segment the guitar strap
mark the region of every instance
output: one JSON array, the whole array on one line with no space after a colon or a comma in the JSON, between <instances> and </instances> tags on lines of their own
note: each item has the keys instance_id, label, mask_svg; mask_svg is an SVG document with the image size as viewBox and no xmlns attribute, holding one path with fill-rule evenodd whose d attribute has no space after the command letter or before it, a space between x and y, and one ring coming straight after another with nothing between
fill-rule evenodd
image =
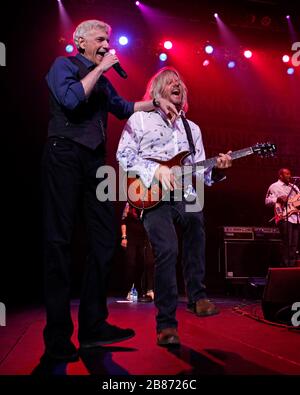
<instances>
[{"instance_id":1,"label":"guitar strap","mask_svg":"<svg viewBox=\"0 0 300 395\"><path fill-rule=\"evenodd\" d=\"M186 133L189 145L190 151L191 151L194 156L195 154L195 146L193 140L190 126L186 118L182 115L181 116L181 117Z\"/></svg>"}]
</instances>

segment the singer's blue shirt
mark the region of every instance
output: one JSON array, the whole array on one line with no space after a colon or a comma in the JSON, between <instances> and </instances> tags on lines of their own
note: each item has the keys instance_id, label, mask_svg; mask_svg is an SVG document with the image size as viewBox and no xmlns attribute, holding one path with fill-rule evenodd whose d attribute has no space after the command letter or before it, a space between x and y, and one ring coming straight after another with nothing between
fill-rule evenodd
<instances>
[{"instance_id":1,"label":"singer's blue shirt","mask_svg":"<svg viewBox=\"0 0 300 395\"><path fill-rule=\"evenodd\" d=\"M66 57L61 56L56 59L50 69L46 77L46 80L49 88L59 103L69 110L74 110L78 105L86 100L83 86L78 77L78 67ZM134 103L127 101L118 95L118 94L108 79L101 76L101 86L105 92L110 105L109 107L111 112L120 119L123 119L125 114L129 117L134 111ZM91 71L94 65L90 60L78 53L76 56Z\"/></svg>"}]
</instances>

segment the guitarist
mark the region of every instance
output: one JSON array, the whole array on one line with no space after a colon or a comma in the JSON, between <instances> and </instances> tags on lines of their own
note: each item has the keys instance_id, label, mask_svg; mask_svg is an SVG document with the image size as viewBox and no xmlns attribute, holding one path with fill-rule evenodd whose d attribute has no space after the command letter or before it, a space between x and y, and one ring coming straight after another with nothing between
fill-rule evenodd
<instances>
[{"instance_id":1,"label":"guitarist","mask_svg":"<svg viewBox=\"0 0 300 395\"><path fill-rule=\"evenodd\" d=\"M180 224L183 232L183 272L187 294L189 300L188 311L200 317L213 315L219 312L216 306L208 300L204 283L205 269L205 236L203 211L191 212L185 208L189 205L186 200L177 201L171 199L161 202L153 208L143 211L143 223L152 246L155 259L155 275L154 279L155 293L155 304L158 310L156 318L157 342L158 346L176 346L180 344L177 328L178 324L176 318L177 296L176 267L178 251L178 243L174 223ZM146 91L145 98L152 99L156 110L149 112L138 112L131 117L126 124L121 137L117 153L117 158L122 168L126 171L132 170L137 172L147 189L155 178L159 180L164 188L174 191L176 183L171 169L158 163L151 159L169 160L178 153L187 150L195 153L186 158L186 165L205 159L205 155L200 128L194 123L182 118L187 110L187 89L178 72L174 68L167 67L160 70L151 78ZM175 105L180 115L173 123L159 110L160 99L166 99ZM216 169L206 168L204 174L200 174L205 183L210 185L218 179L225 178L217 173ZM216 168L223 169L231 166L230 152L226 154L220 154L217 160ZM189 139L184 124L185 120L189 125L191 135Z\"/></svg>"},{"instance_id":2,"label":"guitarist","mask_svg":"<svg viewBox=\"0 0 300 395\"><path fill-rule=\"evenodd\" d=\"M291 172L288 168L281 168L278 173L279 177L278 181L270 185L265 200L265 204L268 206L275 206L275 216L277 225L279 228L282 240L282 247L283 262L284 266L295 266L295 262L297 257L297 252L300 230L300 211L289 215L288 210L285 214L285 210L288 200L292 199L300 192L298 187L291 182L292 179Z\"/></svg>"}]
</instances>

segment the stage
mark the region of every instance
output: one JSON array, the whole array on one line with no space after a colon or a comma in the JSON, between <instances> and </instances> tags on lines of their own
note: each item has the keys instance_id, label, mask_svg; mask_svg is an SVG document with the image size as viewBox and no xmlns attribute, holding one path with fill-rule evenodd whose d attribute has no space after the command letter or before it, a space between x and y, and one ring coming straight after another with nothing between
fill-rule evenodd
<instances>
[{"instance_id":1,"label":"stage","mask_svg":"<svg viewBox=\"0 0 300 395\"><path fill-rule=\"evenodd\" d=\"M134 328L136 336L130 340L82 353L78 362L66 364L62 363L58 364L44 360L40 361L43 351L42 331L45 323L44 307L28 307L13 313L7 312L7 327L1 327L0 354L0 375L116 375L195 375L199 376L214 375L300 375L300 331L266 323L261 320L262 316L259 301L226 298L213 298L222 311L219 315L203 318L199 318L185 310L186 305L184 298L180 298L177 314L181 347L173 350L161 348L156 345L155 326L155 304L130 303L118 303L116 298L109 298L110 322L118 326ZM77 346L77 319L78 301L74 300L72 304L72 313L75 326L73 341Z\"/></svg>"}]
</instances>

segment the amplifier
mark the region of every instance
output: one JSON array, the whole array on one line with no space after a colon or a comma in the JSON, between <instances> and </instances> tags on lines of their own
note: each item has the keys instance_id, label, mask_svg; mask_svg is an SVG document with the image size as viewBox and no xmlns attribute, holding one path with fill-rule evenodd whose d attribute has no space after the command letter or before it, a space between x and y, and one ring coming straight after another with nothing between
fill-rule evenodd
<instances>
[{"instance_id":1,"label":"amplifier","mask_svg":"<svg viewBox=\"0 0 300 395\"><path fill-rule=\"evenodd\" d=\"M229 226L221 227L221 239L226 240L280 240L280 233L278 227L245 227Z\"/></svg>"},{"instance_id":2,"label":"amplifier","mask_svg":"<svg viewBox=\"0 0 300 395\"><path fill-rule=\"evenodd\" d=\"M276 239L272 240L268 239L266 240L225 240L219 247L219 272L223 274L226 279L248 279L251 277L266 277L269 267L279 267L281 260L281 241Z\"/></svg>"},{"instance_id":3,"label":"amplifier","mask_svg":"<svg viewBox=\"0 0 300 395\"><path fill-rule=\"evenodd\" d=\"M254 236L252 227L246 227L226 226L221 228L223 240L253 240Z\"/></svg>"},{"instance_id":4,"label":"amplifier","mask_svg":"<svg viewBox=\"0 0 300 395\"><path fill-rule=\"evenodd\" d=\"M281 240L281 238L279 230L277 227L255 227L253 228L254 238L256 240Z\"/></svg>"}]
</instances>

